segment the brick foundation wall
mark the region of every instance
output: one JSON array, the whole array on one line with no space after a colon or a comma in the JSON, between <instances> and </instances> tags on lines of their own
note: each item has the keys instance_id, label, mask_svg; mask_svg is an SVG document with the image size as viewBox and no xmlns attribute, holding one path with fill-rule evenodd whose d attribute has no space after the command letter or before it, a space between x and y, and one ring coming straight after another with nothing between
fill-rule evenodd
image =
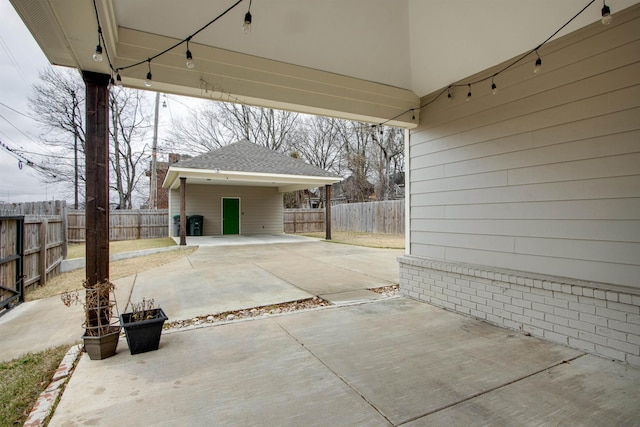
<instances>
[{"instance_id":1,"label":"brick foundation wall","mask_svg":"<svg viewBox=\"0 0 640 427\"><path fill-rule=\"evenodd\" d=\"M523 272L492 270L486 267L440 261L410 256L399 257L400 269L400 286L402 295L504 327L522 332L608 358L626 362L631 365L640 367L640 293L595 283L577 282L562 278L530 276Z\"/></svg>"}]
</instances>

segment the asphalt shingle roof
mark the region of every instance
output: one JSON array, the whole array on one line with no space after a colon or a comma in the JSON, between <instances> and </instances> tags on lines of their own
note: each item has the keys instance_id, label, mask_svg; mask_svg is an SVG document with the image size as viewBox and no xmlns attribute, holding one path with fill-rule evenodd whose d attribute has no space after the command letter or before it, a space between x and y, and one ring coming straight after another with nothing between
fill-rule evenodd
<instances>
[{"instance_id":1,"label":"asphalt shingle roof","mask_svg":"<svg viewBox=\"0 0 640 427\"><path fill-rule=\"evenodd\" d=\"M337 175L302 161L253 143L244 139L196 157L180 161L171 165L172 167L196 169L244 172L293 175L300 176L337 177Z\"/></svg>"}]
</instances>

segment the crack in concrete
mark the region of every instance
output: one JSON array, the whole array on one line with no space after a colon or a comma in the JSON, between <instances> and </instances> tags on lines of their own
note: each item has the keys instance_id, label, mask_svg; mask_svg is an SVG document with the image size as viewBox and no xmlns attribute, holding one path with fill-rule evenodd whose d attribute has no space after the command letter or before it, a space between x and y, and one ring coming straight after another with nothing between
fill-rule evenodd
<instances>
[{"instance_id":1,"label":"crack in concrete","mask_svg":"<svg viewBox=\"0 0 640 427\"><path fill-rule=\"evenodd\" d=\"M545 367L534 372L488 389L474 394L462 399L428 412L405 420L395 426L401 426L424 417L431 415L456 406L460 404L500 389L537 375L564 364L571 362L587 355L584 353L577 356L563 360L550 366Z\"/></svg>"},{"instance_id":2,"label":"crack in concrete","mask_svg":"<svg viewBox=\"0 0 640 427\"><path fill-rule=\"evenodd\" d=\"M332 373L343 383L350 389L354 392L364 401L372 408L382 417L387 421L389 425L394 426L395 424L378 408L370 401L359 391L348 382L344 377L339 374L333 369L324 361L316 354L311 350L301 341L281 324L276 319L272 320L287 334L309 353Z\"/></svg>"}]
</instances>

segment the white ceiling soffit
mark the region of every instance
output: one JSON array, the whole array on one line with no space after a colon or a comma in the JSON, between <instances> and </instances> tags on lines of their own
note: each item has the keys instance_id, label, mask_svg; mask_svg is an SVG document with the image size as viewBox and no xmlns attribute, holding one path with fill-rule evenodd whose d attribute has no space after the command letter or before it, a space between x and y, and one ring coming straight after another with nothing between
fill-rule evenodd
<instances>
[{"instance_id":1,"label":"white ceiling soffit","mask_svg":"<svg viewBox=\"0 0 640 427\"><path fill-rule=\"evenodd\" d=\"M252 0L252 32L244 35L241 25L250 0L244 0L238 7L193 38L190 47L197 65L193 71L185 67L185 44L152 62L153 90L367 121L378 123L402 114L388 124L411 128L417 126L410 109L419 107L419 97L532 49L537 46L587 4L586 0ZM191 34L233 4L235 0L191 0L180 2L173 0L96 0L108 50L116 67L122 67L152 56ZM92 0L10 0L51 62L97 72L108 72L107 63L93 63L91 56L98 39ZM559 36L599 20L602 1L597 0ZM142 89L148 67L144 64L121 72L125 85ZM614 14L640 0L607 0Z\"/></svg>"}]
</instances>

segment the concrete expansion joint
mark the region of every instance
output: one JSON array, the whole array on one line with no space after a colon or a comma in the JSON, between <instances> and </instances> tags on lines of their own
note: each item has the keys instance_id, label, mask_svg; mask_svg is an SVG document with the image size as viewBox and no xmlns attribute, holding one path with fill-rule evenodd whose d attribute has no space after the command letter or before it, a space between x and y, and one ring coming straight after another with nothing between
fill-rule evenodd
<instances>
[{"instance_id":1,"label":"concrete expansion joint","mask_svg":"<svg viewBox=\"0 0 640 427\"><path fill-rule=\"evenodd\" d=\"M71 347L63 358L58 368L54 374L48 387L41 393L33 407L24 425L26 427L44 426L47 419L52 413L56 404L75 368L78 357L81 353L82 345L78 344Z\"/></svg>"},{"instance_id":2,"label":"concrete expansion joint","mask_svg":"<svg viewBox=\"0 0 640 427\"><path fill-rule=\"evenodd\" d=\"M396 425L362 393L355 387L351 384L328 364L310 349L304 345L305 344L301 341L280 323L276 321L274 322L288 335L311 355L320 363L334 375L344 384L355 393L391 425L394 426Z\"/></svg>"},{"instance_id":3,"label":"concrete expansion joint","mask_svg":"<svg viewBox=\"0 0 640 427\"><path fill-rule=\"evenodd\" d=\"M476 393L454 402L423 414L410 418L396 425L401 426L419 419L442 411L456 406L481 396L494 392L503 388L535 376L545 372L548 372L552 369L562 365L570 363L587 355L585 352L574 357L566 359L523 376L480 392Z\"/></svg>"}]
</instances>

